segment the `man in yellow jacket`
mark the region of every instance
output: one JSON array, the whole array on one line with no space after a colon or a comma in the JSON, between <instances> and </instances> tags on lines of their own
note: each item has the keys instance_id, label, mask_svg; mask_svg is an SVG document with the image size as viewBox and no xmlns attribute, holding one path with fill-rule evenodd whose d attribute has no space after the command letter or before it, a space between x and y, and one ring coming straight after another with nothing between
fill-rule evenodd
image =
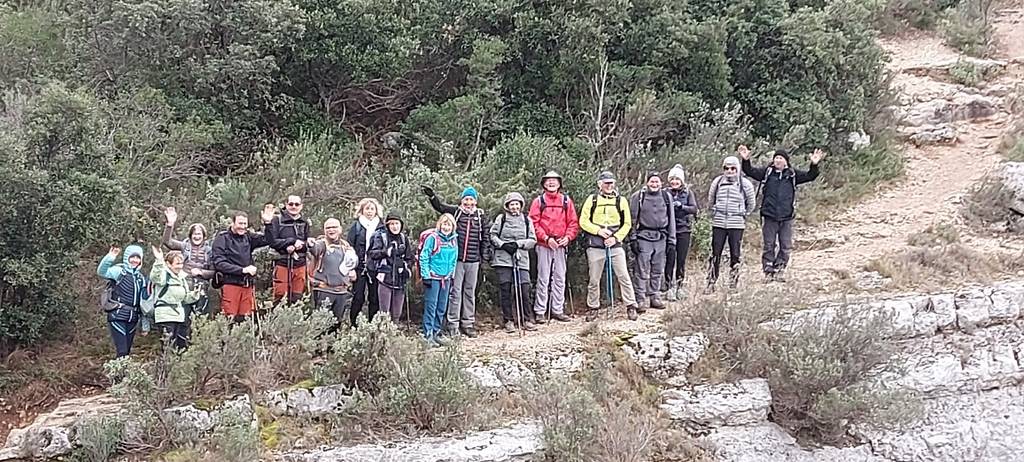
<instances>
[{"instance_id":1,"label":"man in yellow jacket","mask_svg":"<svg viewBox=\"0 0 1024 462\"><path fill-rule=\"evenodd\" d=\"M579 224L586 237L589 278L587 299L588 311L586 318L589 322L596 318L600 304L600 295L603 271L609 266L607 259L611 259L610 266L618 283L622 300L627 306L627 313L630 321L638 318L637 306L633 286L628 272L626 255L622 243L628 235L631 227L631 216L628 201L617 193L614 175L607 171L600 174L597 181L599 192L590 196L584 201L579 216Z\"/></svg>"}]
</instances>

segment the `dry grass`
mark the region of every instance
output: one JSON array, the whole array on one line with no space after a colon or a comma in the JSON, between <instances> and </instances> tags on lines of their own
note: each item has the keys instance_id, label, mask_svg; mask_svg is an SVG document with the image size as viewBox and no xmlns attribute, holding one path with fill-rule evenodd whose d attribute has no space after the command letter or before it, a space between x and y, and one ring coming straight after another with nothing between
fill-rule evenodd
<instances>
[{"instance_id":1,"label":"dry grass","mask_svg":"<svg viewBox=\"0 0 1024 462\"><path fill-rule=\"evenodd\" d=\"M893 255L875 259L865 264L865 270L877 272L884 277L890 278L895 286L903 288L911 288L939 286L960 282L968 278L973 281L991 280L1000 276L1013 274L1024 268L1024 258L1020 255L1009 255L1004 253L984 254L970 249L958 243L927 247L914 247Z\"/></svg>"},{"instance_id":2,"label":"dry grass","mask_svg":"<svg viewBox=\"0 0 1024 462\"><path fill-rule=\"evenodd\" d=\"M932 225L921 232L913 234L908 237L907 243L912 246L921 247L927 247L947 245L959 242L960 238L959 232L954 225L942 223L940 224Z\"/></svg>"}]
</instances>

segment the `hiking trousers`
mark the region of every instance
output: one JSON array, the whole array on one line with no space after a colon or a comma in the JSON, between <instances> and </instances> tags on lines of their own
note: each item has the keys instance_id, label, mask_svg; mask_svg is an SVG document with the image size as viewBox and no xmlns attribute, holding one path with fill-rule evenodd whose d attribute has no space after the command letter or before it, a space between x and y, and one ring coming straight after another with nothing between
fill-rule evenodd
<instances>
[{"instance_id":1,"label":"hiking trousers","mask_svg":"<svg viewBox=\"0 0 1024 462\"><path fill-rule=\"evenodd\" d=\"M329 332L335 332L345 320L345 312L349 310L352 302L352 293L336 293L313 289L313 297L316 309L326 309L330 311L336 319L336 323Z\"/></svg>"},{"instance_id":2,"label":"hiking trousers","mask_svg":"<svg viewBox=\"0 0 1024 462\"><path fill-rule=\"evenodd\" d=\"M130 354L133 343L138 322L137 317L130 321L124 321L112 320L108 321L109 329L116 353L117 358L123 357Z\"/></svg>"},{"instance_id":3,"label":"hiking trousers","mask_svg":"<svg viewBox=\"0 0 1024 462\"><path fill-rule=\"evenodd\" d=\"M601 288L607 285L603 275L607 266L605 248L588 248L586 252L588 261L589 273L587 300L588 309L598 309L600 305ZM625 250L622 246L608 249L612 262L612 268L614 275L608 275L609 277L613 276L618 283L620 294L624 303L628 306L636 306L634 290L629 274Z\"/></svg>"},{"instance_id":4,"label":"hiking trousers","mask_svg":"<svg viewBox=\"0 0 1024 462\"><path fill-rule=\"evenodd\" d=\"M398 322L402 315L405 299L405 288L396 289L386 286L388 285L378 283L378 298L380 309L389 315L392 321Z\"/></svg>"},{"instance_id":5,"label":"hiking trousers","mask_svg":"<svg viewBox=\"0 0 1024 462\"><path fill-rule=\"evenodd\" d=\"M362 310L364 303L366 304L366 313L367 320L372 320L379 309L378 289L377 289L379 281L368 273L364 272L357 279L353 287L353 293L350 315L350 319L352 326L356 325L358 316Z\"/></svg>"},{"instance_id":6,"label":"hiking trousers","mask_svg":"<svg viewBox=\"0 0 1024 462\"><path fill-rule=\"evenodd\" d=\"M728 242L730 254L730 269L738 269L741 259L741 243L744 229L729 229L714 227L712 230L712 251L710 259L708 282L713 283L719 279L721 258L726 242Z\"/></svg>"},{"instance_id":7,"label":"hiking trousers","mask_svg":"<svg viewBox=\"0 0 1024 462\"><path fill-rule=\"evenodd\" d=\"M499 282L499 303L502 311L503 323L508 322L520 323L532 319L530 307L534 306L530 302L530 278L528 270L520 269L518 278L519 286L515 288L514 269L510 267L495 267ZM543 313L538 313L539 317ZM518 294L514 291L518 290Z\"/></svg>"},{"instance_id":8,"label":"hiking trousers","mask_svg":"<svg viewBox=\"0 0 1024 462\"><path fill-rule=\"evenodd\" d=\"M533 311L539 315L545 314L550 304L551 313L556 315L564 313L566 278L566 248L551 249L542 245L537 245L536 250L538 261L537 271L539 275L536 284L536 300Z\"/></svg>"},{"instance_id":9,"label":"hiking trousers","mask_svg":"<svg viewBox=\"0 0 1024 462\"><path fill-rule=\"evenodd\" d=\"M676 244L667 246L663 288L666 290L672 289L671 285L674 281L677 285L685 280L686 262L691 245L691 232L686 232L677 234Z\"/></svg>"},{"instance_id":10,"label":"hiking trousers","mask_svg":"<svg viewBox=\"0 0 1024 462\"><path fill-rule=\"evenodd\" d=\"M165 322L156 324L162 335L162 339L165 343L169 341L176 349L180 350L184 349L188 346L189 336L188 325L184 322Z\"/></svg>"},{"instance_id":11,"label":"hiking trousers","mask_svg":"<svg viewBox=\"0 0 1024 462\"><path fill-rule=\"evenodd\" d=\"M762 268L765 273L773 273L785 269L788 265L793 246L793 219L783 220L776 220L762 216L762 235L763 239Z\"/></svg>"},{"instance_id":12,"label":"hiking trousers","mask_svg":"<svg viewBox=\"0 0 1024 462\"><path fill-rule=\"evenodd\" d=\"M665 265L667 241L663 236L659 241L649 241L641 239L637 241L638 250L635 267L635 277L636 285L635 289L637 302L641 304L647 303L651 300L659 298Z\"/></svg>"},{"instance_id":13,"label":"hiking trousers","mask_svg":"<svg viewBox=\"0 0 1024 462\"><path fill-rule=\"evenodd\" d=\"M445 321L445 315L448 305L453 281L450 279L439 280L435 279L428 279L423 282L430 285L425 287L424 294L424 308L422 321L424 337L428 339L437 338Z\"/></svg>"},{"instance_id":14,"label":"hiking trousers","mask_svg":"<svg viewBox=\"0 0 1024 462\"><path fill-rule=\"evenodd\" d=\"M468 263L461 261L457 263L453 280L447 282L451 284L447 310L447 322L449 330L453 331L458 328L465 329L473 328L475 324L476 301L475 297L479 274L480 262Z\"/></svg>"},{"instance_id":15,"label":"hiking trousers","mask_svg":"<svg viewBox=\"0 0 1024 462\"><path fill-rule=\"evenodd\" d=\"M272 292L275 303L284 298L286 293L288 293L288 303L294 303L301 299L306 287L306 283L307 273L305 265L300 266L296 265L292 267L290 274L287 266L275 264L272 277Z\"/></svg>"}]
</instances>

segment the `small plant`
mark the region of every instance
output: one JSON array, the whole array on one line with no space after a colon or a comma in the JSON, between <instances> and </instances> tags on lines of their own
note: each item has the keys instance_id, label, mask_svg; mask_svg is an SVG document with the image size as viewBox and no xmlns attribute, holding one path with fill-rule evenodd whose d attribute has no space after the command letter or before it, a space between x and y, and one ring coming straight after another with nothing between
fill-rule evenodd
<instances>
[{"instance_id":1,"label":"small plant","mask_svg":"<svg viewBox=\"0 0 1024 462\"><path fill-rule=\"evenodd\" d=\"M1014 191L1006 186L1005 182L998 175L989 175L982 180L965 198L961 214L968 223L977 228L986 229L993 225L1010 225L1020 217L1012 209L1015 197Z\"/></svg>"},{"instance_id":2,"label":"small plant","mask_svg":"<svg viewBox=\"0 0 1024 462\"><path fill-rule=\"evenodd\" d=\"M948 45L966 54L974 56L984 56L990 51L992 40L992 27L990 23L994 0L964 0L955 8L948 10L942 22L942 29L945 40Z\"/></svg>"},{"instance_id":3,"label":"small plant","mask_svg":"<svg viewBox=\"0 0 1024 462\"><path fill-rule=\"evenodd\" d=\"M1024 267L1024 263L1020 256L1014 256L1001 253L986 255L972 250L958 243L935 247L914 247L902 252L870 261L864 268L868 271L875 271L884 277L891 278L896 285L906 287L914 287L929 283L938 284L961 281L968 276L974 279L985 279L1001 274L1011 274Z\"/></svg>"},{"instance_id":4,"label":"small plant","mask_svg":"<svg viewBox=\"0 0 1024 462\"><path fill-rule=\"evenodd\" d=\"M246 462L259 460L261 450L260 441L257 428L244 416L235 412L225 412L220 418L210 439L209 444L220 457L219 460L230 462Z\"/></svg>"},{"instance_id":5,"label":"small plant","mask_svg":"<svg viewBox=\"0 0 1024 462\"><path fill-rule=\"evenodd\" d=\"M985 80L986 76L984 71L980 66L968 61L958 60L949 70L950 77L954 83L971 87L976 87Z\"/></svg>"},{"instance_id":6,"label":"small plant","mask_svg":"<svg viewBox=\"0 0 1024 462\"><path fill-rule=\"evenodd\" d=\"M378 316L373 320L368 322L364 320L351 328L343 327L338 333L338 337L330 346L331 352L326 362L316 367L313 374L315 380L321 384L344 384L365 392L374 393L381 387L391 366L388 361L392 355L391 350L398 350L399 344L405 340L394 324L382 316Z\"/></svg>"},{"instance_id":7,"label":"small plant","mask_svg":"<svg viewBox=\"0 0 1024 462\"><path fill-rule=\"evenodd\" d=\"M383 413L401 421L408 422L418 429L439 432L462 428L472 424L473 407L478 401L480 394L476 386L463 370L464 364L456 347L450 347L440 352L426 354L421 342L408 338L406 345L391 351L392 355L387 360L390 366L385 383L375 400ZM404 350L402 354L395 353Z\"/></svg>"},{"instance_id":8,"label":"small plant","mask_svg":"<svg viewBox=\"0 0 1024 462\"><path fill-rule=\"evenodd\" d=\"M124 423L119 416L92 416L79 423L76 428L79 447L74 451L72 459L77 462L106 462L112 459L119 449L124 431Z\"/></svg>"},{"instance_id":9,"label":"small plant","mask_svg":"<svg viewBox=\"0 0 1024 462\"><path fill-rule=\"evenodd\" d=\"M943 223L941 224L931 225L923 231L910 236L907 241L909 245L919 247L933 247L951 244L959 242L959 232L954 225Z\"/></svg>"},{"instance_id":10,"label":"small plant","mask_svg":"<svg viewBox=\"0 0 1024 462\"><path fill-rule=\"evenodd\" d=\"M601 411L592 392L583 386L566 386L565 377L545 377L539 380L529 395L535 398L528 401L530 410L543 426L542 436L545 446L545 454L548 460L554 460L570 462L581 462L593 460L596 449L594 445L601 421Z\"/></svg>"}]
</instances>

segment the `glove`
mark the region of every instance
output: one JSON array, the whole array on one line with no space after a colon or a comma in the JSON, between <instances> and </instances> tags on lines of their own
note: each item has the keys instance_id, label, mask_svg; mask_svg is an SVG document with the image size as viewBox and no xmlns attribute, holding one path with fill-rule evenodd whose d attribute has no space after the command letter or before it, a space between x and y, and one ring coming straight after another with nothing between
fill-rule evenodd
<instances>
[{"instance_id":1,"label":"glove","mask_svg":"<svg viewBox=\"0 0 1024 462\"><path fill-rule=\"evenodd\" d=\"M433 198L435 196L435 192L434 191L431 187L427 186L421 186L421 189L424 194L429 198Z\"/></svg>"},{"instance_id":2,"label":"glove","mask_svg":"<svg viewBox=\"0 0 1024 462\"><path fill-rule=\"evenodd\" d=\"M678 208L682 206L682 203L678 201L675 201L672 203L673 207Z\"/></svg>"},{"instance_id":3,"label":"glove","mask_svg":"<svg viewBox=\"0 0 1024 462\"><path fill-rule=\"evenodd\" d=\"M503 244L502 244L500 248L510 254L512 254L516 253L519 247L517 243L515 242L507 242Z\"/></svg>"}]
</instances>

